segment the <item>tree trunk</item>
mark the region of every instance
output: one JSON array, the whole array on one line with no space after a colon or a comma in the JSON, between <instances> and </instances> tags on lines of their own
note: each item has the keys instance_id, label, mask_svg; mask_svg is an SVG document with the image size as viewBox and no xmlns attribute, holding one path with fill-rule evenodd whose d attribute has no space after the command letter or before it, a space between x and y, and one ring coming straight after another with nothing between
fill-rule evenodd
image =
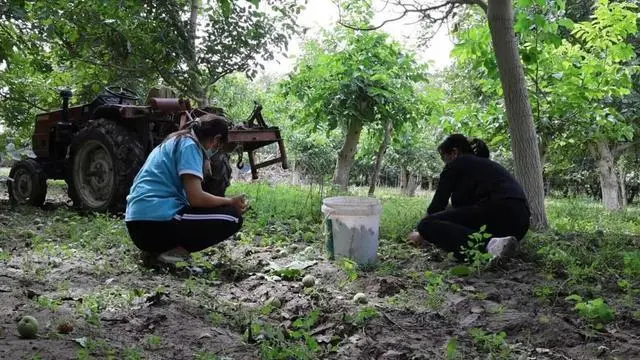
<instances>
[{"instance_id":1,"label":"tree trunk","mask_svg":"<svg viewBox=\"0 0 640 360\"><path fill-rule=\"evenodd\" d=\"M198 14L200 6L200 0L191 0L190 24L190 32L189 34L190 38L190 42L192 54L192 60L195 60L197 52L196 51L197 28L197 24Z\"/></svg>"},{"instance_id":2,"label":"tree trunk","mask_svg":"<svg viewBox=\"0 0 640 360\"><path fill-rule=\"evenodd\" d=\"M490 30L504 96L506 112L510 130L512 151L515 164L515 173L516 177L522 185L527 197L532 214L531 219L531 228L537 230L544 230L548 228L548 223L545 210L544 197L544 187L542 175L542 168L536 132L522 65L519 57L517 43L513 26L513 10L511 0L489 0L487 13Z\"/></svg>"},{"instance_id":3,"label":"tree trunk","mask_svg":"<svg viewBox=\"0 0 640 360\"><path fill-rule=\"evenodd\" d=\"M630 189L630 192L627 198L627 204L629 205L633 204L634 199L640 189L640 187L635 186Z\"/></svg>"},{"instance_id":4,"label":"tree trunk","mask_svg":"<svg viewBox=\"0 0 640 360\"><path fill-rule=\"evenodd\" d=\"M378 152L377 152L375 165L373 171L371 175L369 191L368 192L368 196L372 197L374 195L376 184L378 181L380 172L382 165L383 159L387 149L390 141L393 128L393 124L392 119L389 119L386 126L383 140L380 145Z\"/></svg>"},{"instance_id":5,"label":"tree trunk","mask_svg":"<svg viewBox=\"0 0 640 360\"><path fill-rule=\"evenodd\" d=\"M549 195L551 191L551 186L549 177L545 177L544 167L546 162L546 158L548 147L548 141L546 137L542 136L540 138L538 149L539 149L541 168L542 166L543 184L544 184L543 189L545 196Z\"/></svg>"},{"instance_id":6,"label":"tree trunk","mask_svg":"<svg viewBox=\"0 0 640 360\"><path fill-rule=\"evenodd\" d=\"M407 191L406 196L407 194L410 198L411 197L415 196L416 191L418 187L421 182L419 177L415 175L411 174L413 175L409 175L409 178L407 186Z\"/></svg>"},{"instance_id":7,"label":"tree trunk","mask_svg":"<svg viewBox=\"0 0 640 360\"><path fill-rule=\"evenodd\" d=\"M361 120L357 118L353 118L349 123L347 134L343 146L338 155L336 170L334 178L334 183L339 186L341 191L346 192L348 187L349 174L354 162L356 151L363 125Z\"/></svg>"},{"instance_id":8,"label":"tree trunk","mask_svg":"<svg viewBox=\"0 0 640 360\"><path fill-rule=\"evenodd\" d=\"M408 179L406 177L406 169L405 167L401 165L401 167L399 177L399 184L402 193L404 194L404 192L407 186L407 181Z\"/></svg>"},{"instance_id":9,"label":"tree trunk","mask_svg":"<svg viewBox=\"0 0 640 360\"><path fill-rule=\"evenodd\" d=\"M618 171L619 177L620 194L620 198L622 203L622 208L626 208L628 204L627 203L626 181L626 171L625 173L624 167L621 166Z\"/></svg>"},{"instance_id":10,"label":"tree trunk","mask_svg":"<svg viewBox=\"0 0 640 360\"><path fill-rule=\"evenodd\" d=\"M401 170L400 172L401 180L400 178L401 184L401 193L404 195L408 195L409 179L411 175L409 170L405 166L401 166Z\"/></svg>"},{"instance_id":11,"label":"tree trunk","mask_svg":"<svg viewBox=\"0 0 640 360\"><path fill-rule=\"evenodd\" d=\"M190 27L189 38L192 53L191 54L191 58L188 65L195 74L197 67L197 31L198 25L197 23L201 0L191 0L190 19ZM203 86L200 79L195 79L192 91L193 91L194 95L198 102L198 106L205 107L209 105L207 91Z\"/></svg>"},{"instance_id":12,"label":"tree trunk","mask_svg":"<svg viewBox=\"0 0 640 360\"><path fill-rule=\"evenodd\" d=\"M615 159L608 142L601 141L594 144L590 145L590 149L595 159L599 174L603 205L607 210L614 211L621 210L622 208L620 197L620 188L615 165Z\"/></svg>"}]
</instances>

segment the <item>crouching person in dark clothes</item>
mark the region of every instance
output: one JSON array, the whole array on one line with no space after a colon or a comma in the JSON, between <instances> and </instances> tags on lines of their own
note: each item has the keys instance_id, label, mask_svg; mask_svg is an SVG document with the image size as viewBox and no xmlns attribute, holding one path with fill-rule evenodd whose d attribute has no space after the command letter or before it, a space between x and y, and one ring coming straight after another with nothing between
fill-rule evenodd
<instances>
[{"instance_id":1,"label":"crouching person in dark clothes","mask_svg":"<svg viewBox=\"0 0 640 360\"><path fill-rule=\"evenodd\" d=\"M464 260L461 250L467 247L471 234L478 232L482 226L486 226L485 232L491 234L483 249L492 254L494 259L503 259L512 255L519 242L526 234L529 228L530 210L523 190L515 178L501 165L489 159L489 149L482 140L476 139L469 141L464 135L452 134L437 149L446 165L440 175L439 183L433 199L427 211L427 216L418 223L417 231L409 234L409 240L417 245L424 245L425 241L453 254L459 260ZM446 207L451 199L451 208Z\"/></svg>"},{"instance_id":2,"label":"crouching person in dark clothes","mask_svg":"<svg viewBox=\"0 0 640 360\"><path fill-rule=\"evenodd\" d=\"M202 183L206 172L210 170L209 162L204 160L211 157L211 153L222 149L228 139L228 125L224 118L216 115L205 115L185 125L184 129L171 134L151 152L145 163L136 176L127 199L125 219L129 234L134 244L148 256L152 257L161 262L174 264L178 262L187 260L192 252L197 252L221 242L237 232L243 224L242 216L248 207L244 196L230 197L215 196L202 190Z\"/></svg>"}]
</instances>

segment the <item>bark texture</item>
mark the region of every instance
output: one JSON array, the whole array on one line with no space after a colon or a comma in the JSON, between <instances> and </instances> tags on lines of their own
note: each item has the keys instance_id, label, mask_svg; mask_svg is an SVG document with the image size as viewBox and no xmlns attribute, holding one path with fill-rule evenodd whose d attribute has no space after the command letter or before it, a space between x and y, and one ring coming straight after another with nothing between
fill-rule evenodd
<instances>
[{"instance_id":1,"label":"bark texture","mask_svg":"<svg viewBox=\"0 0 640 360\"><path fill-rule=\"evenodd\" d=\"M392 133L393 127L393 123L391 119L389 119L386 124L384 136L376 155L376 160L372 174L370 178L370 186L368 192L368 196L373 196L375 191L376 185L378 181L381 168L382 167L383 159L389 145Z\"/></svg>"},{"instance_id":2,"label":"bark texture","mask_svg":"<svg viewBox=\"0 0 640 360\"><path fill-rule=\"evenodd\" d=\"M489 0L487 13L490 30L504 96L506 112L511 136L511 143L515 166L515 175L523 187L529 202L532 214L531 219L531 228L535 230L544 230L549 227L544 204L544 187L538 142L522 64L519 56L517 42L513 26L513 9L511 0Z\"/></svg>"},{"instance_id":3,"label":"bark texture","mask_svg":"<svg viewBox=\"0 0 640 360\"><path fill-rule=\"evenodd\" d=\"M354 117L349 123L347 134L343 146L338 155L336 170L334 177L334 183L339 186L341 191L347 191L350 171L353 165L355 156L363 125L362 121Z\"/></svg>"},{"instance_id":4,"label":"bark texture","mask_svg":"<svg viewBox=\"0 0 640 360\"><path fill-rule=\"evenodd\" d=\"M605 208L611 211L617 211L622 209L622 205L619 180L617 175L614 152L607 142L602 141L590 146L591 151L597 165L599 175L602 194L602 201Z\"/></svg>"}]
</instances>

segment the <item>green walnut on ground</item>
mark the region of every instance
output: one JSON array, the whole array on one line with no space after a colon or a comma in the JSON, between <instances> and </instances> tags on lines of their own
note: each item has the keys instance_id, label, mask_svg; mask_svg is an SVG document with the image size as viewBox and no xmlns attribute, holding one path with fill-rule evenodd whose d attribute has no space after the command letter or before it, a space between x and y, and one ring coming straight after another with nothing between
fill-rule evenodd
<instances>
[{"instance_id":1,"label":"green walnut on ground","mask_svg":"<svg viewBox=\"0 0 640 360\"><path fill-rule=\"evenodd\" d=\"M35 338L38 330L38 323L36 319L32 316L27 315L23 317L18 323L17 328L19 335L24 338L31 339Z\"/></svg>"},{"instance_id":2,"label":"green walnut on ground","mask_svg":"<svg viewBox=\"0 0 640 360\"><path fill-rule=\"evenodd\" d=\"M280 298L274 297L272 298L271 298L267 301L267 305L271 306L276 309L281 307L282 305Z\"/></svg>"},{"instance_id":3,"label":"green walnut on ground","mask_svg":"<svg viewBox=\"0 0 640 360\"><path fill-rule=\"evenodd\" d=\"M302 280L303 285L306 287L311 287L315 285L316 280L314 276L310 275L306 275Z\"/></svg>"},{"instance_id":4,"label":"green walnut on ground","mask_svg":"<svg viewBox=\"0 0 640 360\"><path fill-rule=\"evenodd\" d=\"M365 304L369 301L368 300L367 296L363 293L358 293L354 296L353 301L356 303L361 304Z\"/></svg>"}]
</instances>

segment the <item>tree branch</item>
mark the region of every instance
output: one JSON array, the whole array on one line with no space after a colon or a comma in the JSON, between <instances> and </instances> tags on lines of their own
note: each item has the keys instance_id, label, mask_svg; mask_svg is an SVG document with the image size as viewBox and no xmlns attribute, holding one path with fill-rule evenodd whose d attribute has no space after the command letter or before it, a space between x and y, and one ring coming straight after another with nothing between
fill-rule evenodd
<instances>
[{"instance_id":1,"label":"tree branch","mask_svg":"<svg viewBox=\"0 0 640 360\"><path fill-rule=\"evenodd\" d=\"M480 7L486 15L488 10L488 4L481 0L464 0L460 2L471 5L476 5Z\"/></svg>"},{"instance_id":2,"label":"tree branch","mask_svg":"<svg viewBox=\"0 0 640 360\"><path fill-rule=\"evenodd\" d=\"M640 144L640 141L636 141L632 142L629 142L621 144L616 145L613 150L614 156L618 156L623 152L629 148L635 145Z\"/></svg>"},{"instance_id":3,"label":"tree branch","mask_svg":"<svg viewBox=\"0 0 640 360\"><path fill-rule=\"evenodd\" d=\"M47 112L50 110L41 107L30 101L26 99L13 97L9 96L10 97L4 96L2 101L15 102L16 102L28 105L37 109L43 112Z\"/></svg>"},{"instance_id":4,"label":"tree branch","mask_svg":"<svg viewBox=\"0 0 640 360\"><path fill-rule=\"evenodd\" d=\"M396 21L402 19L410 12L405 9L405 11L399 16L395 18L385 20L379 25L365 28L361 28L346 24L346 23L342 22L342 20L338 20L338 24L347 28L354 30L369 31L376 30L381 28L388 23Z\"/></svg>"},{"instance_id":5,"label":"tree branch","mask_svg":"<svg viewBox=\"0 0 640 360\"><path fill-rule=\"evenodd\" d=\"M117 65L113 64L109 64L91 60L79 57L74 60L92 65L104 68L109 68L118 70L126 72L138 72L143 68L132 68L124 67Z\"/></svg>"},{"instance_id":6,"label":"tree branch","mask_svg":"<svg viewBox=\"0 0 640 360\"><path fill-rule=\"evenodd\" d=\"M412 13L418 13L422 15L420 20L435 23L446 20L453 12L455 8L461 5L476 5L480 7L486 15L488 8L487 4L482 0L448 0L444 2L436 5L421 7L415 4L408 4L398 0L395 4L403 8L403 12L397 17L385 20L379 25L367 27L359 27L347 24L343 22L339 4L337 4L339 13L339 19L338 24L352 30L367 31L376 30L391 22L397 21ZM444 8L448 8L443 16L434 18L427 14Z\"/></svg>"}]
</instances>

